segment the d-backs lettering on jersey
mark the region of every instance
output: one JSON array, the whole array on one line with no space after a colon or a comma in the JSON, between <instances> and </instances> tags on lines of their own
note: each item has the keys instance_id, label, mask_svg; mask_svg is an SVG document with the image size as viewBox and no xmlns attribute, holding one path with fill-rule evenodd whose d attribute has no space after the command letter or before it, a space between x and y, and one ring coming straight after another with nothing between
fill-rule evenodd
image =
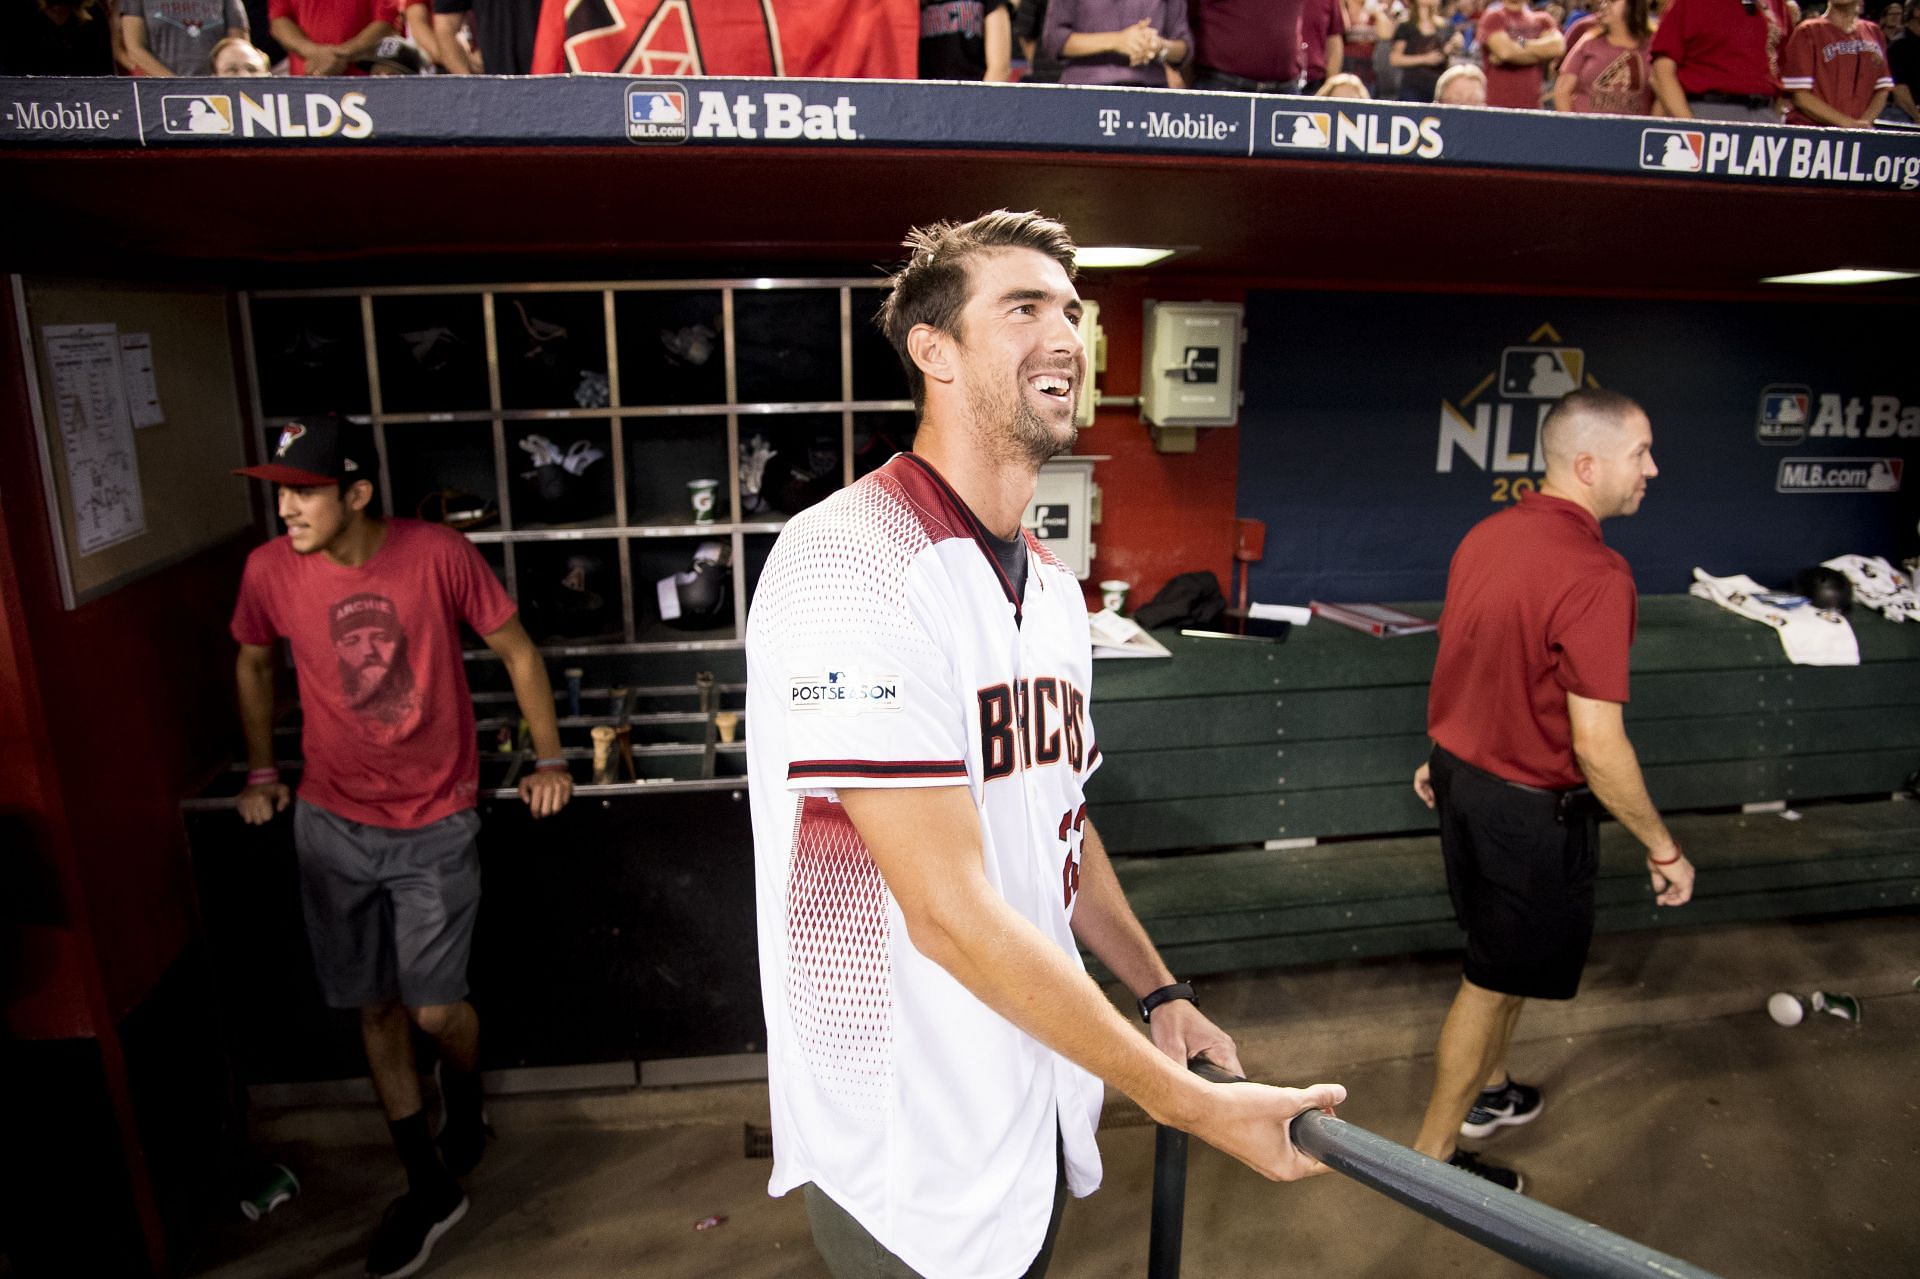
<instances>
[{"instance_id":1,"label":"d-backs lettering on jersey","mask_svg":"<svg viewBox=\"0 0 1920 1279\"><path fill-rule=\"evenodd\" d=\"M666 77L747 76L914 78L917 66L918 0L543 0L532 68L535 74L590 72Z\"/></svg>"},{"instance_id":2,"label":"d-backs lettering on jersey","mask_svg":"<svg viewBox=\"0 0 1920 1279\"><path fill-rule=\"evenodd\" d=\"M1063 758L1076 774L1082 767L1086 701L1084 693L1064 677L1044 676L980 689L977 694L983 775L987 782L1012 775L1016 768L1042 767L1060 763Z\"/></svg>"}]
</instances>

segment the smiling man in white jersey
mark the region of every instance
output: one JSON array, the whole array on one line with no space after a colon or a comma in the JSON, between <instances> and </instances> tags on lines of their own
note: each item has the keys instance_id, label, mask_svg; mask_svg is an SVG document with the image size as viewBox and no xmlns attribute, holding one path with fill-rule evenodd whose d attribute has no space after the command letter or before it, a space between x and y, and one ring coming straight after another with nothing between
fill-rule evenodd
<instances>
[{"instance_id":1,"label":"smiling man in white jersey","mask_svg":"<svg viewBox=\"0 0 1920 1279\"><path fill-rule=\"evenodd\" d=\"M1171 975L1129 908L1087 812L1083 785L1101 757L1088 706L1091 668L1084 599L1072 574L1019 526L1042 464L1074 442L1073 402L1085 373L1071 240L1058 222L1005 211L914 232L880 321L903 361L921 419L915 449L788 523L761 577L747 631L750 782L775 1152L771 1194L805 1187L815 1240L835 1275L1012 1278L1045 1272L1065 1193L1091 1194L1102 1175L1094 1134L1105 1083L1277 1180L1320 1170L1287 1139L1292 1116L1344 1100L1337 1084L1300 1090L1206 1083L1185 1067L1198 1054L1238 1073L1236 1049ZM1076 944L1084 944L1140 999L1152 1041L1130 1026L1086 976Z\"/></svg>"}]
</instances>

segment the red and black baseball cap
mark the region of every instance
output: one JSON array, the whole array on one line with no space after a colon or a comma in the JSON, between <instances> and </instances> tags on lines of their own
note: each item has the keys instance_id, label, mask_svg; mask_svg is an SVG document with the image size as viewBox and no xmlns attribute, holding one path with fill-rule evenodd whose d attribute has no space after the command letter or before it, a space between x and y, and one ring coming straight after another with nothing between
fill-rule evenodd
<instances>
[{"instance_id":1,"label":"red and black baseball cap","mask_svg":"<svg viewBox=\"0 0 1920 1279\"><path fill-rule=\"evenodd\" d=\"M361 479L377 482L378 459L371 429L330 412L289 421L280 429L267 463L239 469L233 473L294 487L314 487Z\"/></svg>"}]
</instances>

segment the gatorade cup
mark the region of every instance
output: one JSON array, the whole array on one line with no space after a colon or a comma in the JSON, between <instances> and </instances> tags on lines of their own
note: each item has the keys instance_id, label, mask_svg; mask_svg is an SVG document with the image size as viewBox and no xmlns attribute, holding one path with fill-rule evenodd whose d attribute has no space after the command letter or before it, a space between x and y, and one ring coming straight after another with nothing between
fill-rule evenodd
<instances>
[{"instance_id":1,"label":"gatorade cup","mask_svg":"<svg viewBox=\"0 0 1920 1279\"><path fill-rule=\"evenodd\" d=\"M258 1221L299 1194L300 1186L294 1174L284 1165L272 1164L267 1176L251 1194L240 1201L239 1208L241 1214L250 1222Z\"/></svg>"}]
</instances>

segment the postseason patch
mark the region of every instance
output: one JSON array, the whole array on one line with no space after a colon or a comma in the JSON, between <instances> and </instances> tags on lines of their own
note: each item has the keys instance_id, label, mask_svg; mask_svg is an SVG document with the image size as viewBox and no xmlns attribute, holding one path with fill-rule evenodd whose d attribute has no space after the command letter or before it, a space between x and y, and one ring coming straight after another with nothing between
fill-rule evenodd
<instances>
[{"instance_id":1,"label":"postseason patch","mask_svg":"<svg viewBox=\"0 0 1920 1279\"><path fill-rule=\"evenodd\" d=\"M791 678L788 707L790 713L806 714L849 715L882 712L896 712L903 709L902 686L899 675L869 675L841 669L830 669L820 674Z\"/></svg>"}]
</instances>

